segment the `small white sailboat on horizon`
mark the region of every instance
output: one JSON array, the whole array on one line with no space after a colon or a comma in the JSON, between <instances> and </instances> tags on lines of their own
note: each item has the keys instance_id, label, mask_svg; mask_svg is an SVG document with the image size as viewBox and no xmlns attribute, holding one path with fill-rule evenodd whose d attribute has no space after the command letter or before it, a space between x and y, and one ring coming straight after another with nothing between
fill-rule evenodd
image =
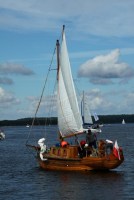
<instances>
[{"instance_id":1,"label":"small white sailboat on horizon","mask_svg":"<svg viewBox=\"0 0 134 200\"><path fill-rule=\"evenodd\" d=\"M122 123L122 124L126 124L125 120L123 118Z\"/></svg>"}]
</instances>

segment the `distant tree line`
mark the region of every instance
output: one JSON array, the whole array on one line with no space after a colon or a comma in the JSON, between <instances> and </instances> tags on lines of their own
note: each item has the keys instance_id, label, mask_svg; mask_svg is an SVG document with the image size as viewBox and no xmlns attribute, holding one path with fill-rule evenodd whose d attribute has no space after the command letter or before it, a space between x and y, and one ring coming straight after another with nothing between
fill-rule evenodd
<instances>
[{"instance_id":1,"label":"distant tree line","mask_svg":"<svg viewBox=\"0 0 134 200\"><path fill-rule=\"evenodd\" d=\"M56 125L57 123L57 118L55 117L51 117L53 118L37 118L34 120L34 124L33 122L33 118L26 118L14 120L6 120L0 121L0 126L21 126L32 125L32 123L35 125L49 125L51 124Z\"/></svg>"},{"instance_id":2,"label":"distant tree line","mask_svg":"<svg viewBox=\"0 0 134 200\"><path fill-rule=\"evenodd\" d=\"M102 115L98 116L99 118L99 123L107 124L118 123L122 123L123 118L124 119L126 123L134 123L134 114L130 115L126 115L122 114L123 115ZM21 126L32 125L33 121L33 118L21 118L23 119L11 120L4 120L0 121L0 126ZM43 117L41 118L36 118L34 121L34 125L48 125L52 124L53 125L57 125L57 117L47 118L43 118ZM92 116L94 123L98 123L96 122L95 122L93 117Z\"/></svg>"},{"instance_id":3,"label":"distant tree line","mask_svg":"<svg viewBox=\"0 0 134 200\"><path fill-rule=\"evenodd\" d=\"M123 118L124 119L126 123L134 123L134 114L129 115L131 114L123 114L121 115L100 115L99 117L99 121L105 124L118 123L122 123Z\"/></svg>"}]
</instances>

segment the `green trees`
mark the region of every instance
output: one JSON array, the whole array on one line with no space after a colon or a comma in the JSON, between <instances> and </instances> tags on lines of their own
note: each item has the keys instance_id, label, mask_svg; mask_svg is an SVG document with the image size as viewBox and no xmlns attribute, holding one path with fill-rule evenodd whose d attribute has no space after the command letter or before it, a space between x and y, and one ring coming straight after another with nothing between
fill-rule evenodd
<instances>
[{"instance_id":1,"label":"green trees","mask_svg":"<svg viewBox=\"0 0 134 200\"><path fill-rule=\"evenodd\" d=\"M124 119L126 123L134 123L134 114L128 115L123 114L121 115L102 115L98 116L99 118L99 123L108 124L117 123L121 124L123 119ZM26 126L27 124L30 125L32 124L33 118L21 118L23 119L11 120L4 120L0 121L0 126ZM56 117L48 118L43 117L41 118L36 118L34 122L34 125L47 125L51 124L56 125L57 123L57 119Z\"/></svg>"}]
</instances>

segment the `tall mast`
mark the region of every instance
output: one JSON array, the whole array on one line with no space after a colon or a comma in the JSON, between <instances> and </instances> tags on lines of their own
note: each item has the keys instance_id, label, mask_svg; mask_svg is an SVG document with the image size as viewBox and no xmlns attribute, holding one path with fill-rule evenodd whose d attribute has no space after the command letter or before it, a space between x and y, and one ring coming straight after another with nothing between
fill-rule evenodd
<instances>
[{"instance_id":1,"label":"tall mast","mask_svg":"<svg viewBox=\"0 0 134 200\"><path fill-rule=\"evenodd\" d=\"M59 52L60 46L59 41L58 39L56 43L57 53L57 79L58 81L59 68L60 63L59 62Z\"/></svg>"},{"instance_id":2,"label":"tall mast","mask_svg":"<svg viewBox=\"0 0 134 200\"><path fill-rule=\"evenodd\" d=\"M63 25L62 36L63 39L63 34L65 30L65 25Z\"/></svg>"},{"instance_id":3,"label":"tall mast","mask_svg":"<svg viewBox=\"0 0 134 200\"><path fill-rule=\"evenodd\" d=\"M85 118L84 120L85 113L84 115L85 109L85 102L84 97L85 99L84 95L84 91L83 91L81 103L81 113L83 124L85 123Z\"/></svg>"},{"instance_id":4,"label":"tall mast","mask_svg":"<svg viewBox=\"0 0 134 200\"><path fill-rule=\"evenodd\" d=\"M60 63L59 59L60 61L59 57L60 45L59 40L58 39L56 43L57 51L57 79L58 81L58 76L60 64ZM63 38L64 31L65 29L65 25L63 25L62 34L62 40Z\"/></svg>"},{"instance_id":5,"label":"tall mast","mask_svg":"<svg viewBox=\"0 0 134 200\"><path fill-rule=\"evenodd\" d=\"M83 123L85 123L85 118L84 120L85 112L84 114L85 110L85 99L84 90L83 92Z\"/></svg>"}]
</instances>

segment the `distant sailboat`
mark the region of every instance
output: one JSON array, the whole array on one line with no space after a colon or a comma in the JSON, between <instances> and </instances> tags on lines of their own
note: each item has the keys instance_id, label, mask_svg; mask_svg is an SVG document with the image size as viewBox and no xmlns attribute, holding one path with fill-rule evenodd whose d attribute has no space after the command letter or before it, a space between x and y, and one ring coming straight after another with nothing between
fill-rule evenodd
<instances>
[{"instance_id":1,"label":"distant sailboat","mask_svg":"<svg viewBox=\"0 0 134 200\"><path fill-rule=\"evenodd\" d=\"M83 97L81 103L81 113L82 117L83 125L84 128L88 128L94 133L100 133L101 131L101 127L98 123L97 125L93 123L92 117L91 114L89 107L89 104L86 96L83 90ZM98 117L96 113L96 117L95 119L98 119L96 120L95 121L99 120L99 118L96 118Z\"/></svg>"},{"instance_id":2,"label":"distant sailboat","mask_svg":"<svg viewBox=\"0 0 134 200\"><path fill-rule=\"evenodd\" d=\"M126 124L125 120L123 118L122 123L122 124Z\"/></svg>"},{"instance_id":3,"label":"distant sailboat","mask_svg":"<svg viewBox=\"0 0 134 200\"><path fill-rule=\"evenodd\" d=\"M92 125L93 125L93 122L89 107L87 99L86 99L84 91L83 90L83 95L81 103L81 116L82 114L83 125L89 125L87 126Z\"/></svg>"}]
</instances>

